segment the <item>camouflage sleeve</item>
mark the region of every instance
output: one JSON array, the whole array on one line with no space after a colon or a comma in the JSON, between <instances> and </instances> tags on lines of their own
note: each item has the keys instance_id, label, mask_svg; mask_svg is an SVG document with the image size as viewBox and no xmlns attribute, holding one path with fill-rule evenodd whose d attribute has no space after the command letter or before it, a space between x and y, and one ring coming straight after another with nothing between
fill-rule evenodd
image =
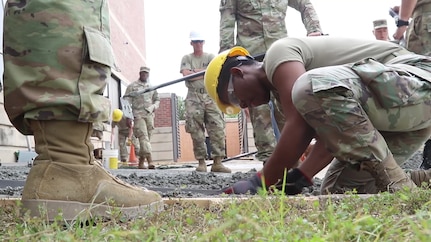
<instances>
[{"instance_id":1,"label":"camouflage sleeve","mask_svg":"<svg viewBox=\"0 0 431 242\"><path fill-rule=\"evenodd\" d=\"M191 68L192 70L191 63L189 60L189 55L185 55L182 57L180 69L180 73L182 73L183 70L188 69L190 70Z\"/></svg>"},{"instance_id":2,"label":"camouflage sleeve","mask_svg":"<svg viewBox=\"0 0 431 242\"><path fill-rule=\"evenodd\" d=\"M308 34L315 32L322 32L318 16L310 0L290 0L288 4L288 6L289 6L295 9L300 12L302 20L303 23L306 29Z\"/></svg>"},{"instance_id":3,"label":"camouflage sleeve","mask_svg":"<svg viewBox=\"0 0 431 242\"><path fill-rule=\"evenodd\" d=\"M219 6L220 14L220 29L219 27L220 34L220 48L219 52L232 48L235 44L235 34L236 16L236 12L237 0L221 0L220 7Z\"/></svg>"},{"instance_id":4,"label":"camouflage sleeve","mask_svg":"<svg viewBox=\"0 0 431 242\"><path fill-rule=\"evenodd\" d=\"M160 99L157 91L155 91L157 90L153 91L153 99L152 97L153 101L153 105L155 106L155 109L158 109L160 104Z\"/></svg>"},{"instance_id":5,"label":"camouflage sleeve","mask_svg":"<svg viewBox=\"0 0 431 242\"><path fill-rule=\"evenodd\" d=\"M132 92L132 84L129 84L127 87L124 95L126 95ZM132 100L131 99L133 98L129 97L124 97L124 99L128 101L130 104Z\"/></svg>"}]
</instances>

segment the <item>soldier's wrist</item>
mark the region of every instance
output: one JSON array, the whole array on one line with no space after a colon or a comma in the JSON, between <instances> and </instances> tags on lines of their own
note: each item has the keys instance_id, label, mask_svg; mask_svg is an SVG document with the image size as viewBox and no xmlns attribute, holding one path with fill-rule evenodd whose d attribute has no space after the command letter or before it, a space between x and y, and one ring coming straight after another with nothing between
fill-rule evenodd
<instances>
[{"instance_id":1,"label":"soldier's wrist","mask_svg":"<svg viewBox=\"0 0 431 242\"><path fill-rule=\"evenodd\" d=\"M409 21L407 20L397 19L396 22L396 26L399 27L407 26L409 25Z\"/></svg>"}]
</instances>

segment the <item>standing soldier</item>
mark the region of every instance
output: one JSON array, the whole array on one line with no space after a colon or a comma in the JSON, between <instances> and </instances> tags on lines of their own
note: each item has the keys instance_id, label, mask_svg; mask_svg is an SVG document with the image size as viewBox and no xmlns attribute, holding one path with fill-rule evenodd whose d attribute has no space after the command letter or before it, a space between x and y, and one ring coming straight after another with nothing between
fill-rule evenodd
<instances>
[{"instance_id":1,"label":"standing soldier","mask_svg":"<svg viewBox=\"0 0 431 242\"><path fill-rule=\"evenodd\" d=\"M115 109L113 112L111 125L112 129L112 136L114 133L114 128L118 126L118 135L120 154L120 159L123 164L127 164L128 156L129 158L129 153L126 146L131 146L132 144L135 148L135 152L136 156L139 156L139 144L137 138L133 134L133 121L123 115L121 110ZM111 146L114 140L111 139Z\"/></svg>"},{"instance_id":2,"label":"standing soldier","mask_svg":"<svg viewBox=\"0 0 431 242\"><path fill-rule=\"evenodd\" d=\"M139 74L139 79L128 86L124 95L133 94L125 98L130 102L134 118L133 133L138 140L140 145L139 150L139 164L138 168L145 169L145 159L147 160L149 169L155 169L152 159L152 149L150 141L152 133L154 129L154 112L159 106L160 101L157 90L155 90L135 95L132 93L143 91L151 86L148 82L150 68L141 66Z\"/></svg>"},{"instance_id":3,"label":"standing soldier","mask_svg":"<svg viewBox=\"0 0 431 242\"><path fill-rule=\"evenodd\" d=\"M56 218L61 211L64 220L75 220L81 214L96 216L111 217L113 209L128 218L140 216L163 206L163 201L158 193L130 185L112 176L98 163L94 161L93 152L94 147L90 141L93 123L107 121L110 114L110 102L103 95L113 64L113 53L110 44L109 12L107 1L97 0L90 1L62 0L35 0L29 1L9 0L5 9L4 26L4 92L5 108L11 122L18 131L25 135L34 135L35 149L38 155L27 177L21 200L24 208L30 210L30 214L52 220Z\"/></svg>"},{"instance_id":4,"label":"standing soldier","mask_svg":"<svg viewBox=\"0 0 431 242\"><path fill-rule=\"evenodd\" d=\"M397 40L403 39L402 38L407 29L406 38L406 48L414 53L431 56L431 0L402 0L400 6L393 8L395 12L399 13L396 24L397 25L397 29L393 37ZM423 152L423 161L421 168L427 169L431 168L431 138L425 144ZM411 17L412 21L408 22Z\"/></svg>"},{"instance_id":5,"label":"standing soldier","mask_svg":"<svg viewBox=\"0 0 431 242\"><path fill-rule=\"evenodd\" d=\"M195 171L206 172L207 168L205 158L207 154L207 150L205 142L206 137L205 130L207 131L211 145L211 156L214 161L211 170L213 172L222 172L229 173L232 171L223 165L221 161L225 156L225 122L221 112L217 107L213 100L209 97L205 89L203 76L199 76L188 80L185 82L188 92L185 100L186 120L185 131L190 134L193 142L193 150L195 158L200 163ZM180 73L184 76L190 75L197 72L205 70L212 59L214 55L203 51L204 39L200 33L193 31L190 34L190 44L193 48L193 53L184 55L181 61Z\"/></svg>"},{"instance_id":6,"label":"standing soldier","mask_svg":"<svg viewBox=\"0 0 431 242\"><path fill-rule=\"evenodd\" d=\"M387 20L385 19L379 19L374 21L373 22L373 35L374 35L376 40L380 40L389 41L389 37L387 24Z\"/></svg>"},{"instance_id":7,"label":"standing soldier","mask_svg":"<svg viewBox=\"0 0 431 242\"><path fill-rule=\"evenodd\" d=\"M253 55L265 53L272 43L281 38L287 37L287 30L285 22L287 8L291 7L300 12L302 20L307 31L307 36L320 36L322 32L318 18L313 6L309 0L296 0L282 1L260 0L238 1L240 0L221 0L220 9L221 18L220 21L220 52L231 48L236 45L243 46ZM271 121L271 110L269 104L264 104L257 107L249 107L249 112L253 128L253 133L256 147L258 152L256 158L262 161L267 160L275 148L276 141ZM279 130L281 130L284 122L283 114L279 109L280 105L272 98L273 102L275 103L274 112ZM236 27L236 37L235 34L235 25Z\"/></svg>"}]
</instances>

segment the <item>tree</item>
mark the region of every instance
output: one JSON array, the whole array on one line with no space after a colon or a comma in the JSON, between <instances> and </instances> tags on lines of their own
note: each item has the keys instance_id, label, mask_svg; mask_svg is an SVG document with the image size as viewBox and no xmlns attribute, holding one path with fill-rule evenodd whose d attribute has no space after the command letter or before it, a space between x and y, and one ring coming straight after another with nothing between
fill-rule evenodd
<instances>
[{"instance_id":1,"label":"tree","mask_svg":"<svg viewBox=\"0 0 431 242\"><path fill-rule=\"evenodd\" d=\"M177 106L178 112L178 116L179 120L185 120L185 102L183 97L179 96L176 97L178 97Z\"/></svg>"}]
</instances>

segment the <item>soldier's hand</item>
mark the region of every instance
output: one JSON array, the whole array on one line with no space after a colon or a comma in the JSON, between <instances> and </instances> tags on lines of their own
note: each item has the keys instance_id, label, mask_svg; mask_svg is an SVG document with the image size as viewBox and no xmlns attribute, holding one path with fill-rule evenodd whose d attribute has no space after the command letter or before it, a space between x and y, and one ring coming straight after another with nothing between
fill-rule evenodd
<instances>
[{"instance_id":1,"label":"soldier's hand","mask_svg":"<svg viewBox=\"0 0 431 242\"><path fill-rule=\"evenodd\" d=\"M324 35L320 32L313 32L311 33L310 33L306 36L310 36L308 37L313 36L320 36Z\"/></svg>"},{"instance_id":2,"label":"soldier's hand","mask_svg":"<svg viewBox=\"0 0 431 242\"><path fill-rule=\"evenodd\" d=\"M128 146L131 146L132 142L131 138L128 138L126 142L127 147Z\"/></svg>"},{"instance_id":3,"label":"soldier's hand","mask_svg":"<svg viewBox=\"0 0 431 242\"><path fill-rule=\"evenodd\" d=\"M155 105L152 105L146 108L146 109L149 113L153 113L155 108Z\"/></svg>"},{"instance_id":4,"label":"soldier's hand","mask_svg":"<svg viewBox=\"0 0 431 242\"><path fill-rule=\"evenodd\" d=\"M302 193L302 189L305 187L311 186L313 185L312 181L301 172L298 168L293 168L295 169L292 169L288 172L285 187L285 193L288 195L294 195Z\"/></svg>"},{"instance_id":5,"label":"soldier's hand","mask_svg":"<svg viewBox=\"0 0 431 242\"><path fill-rule=\"evenodd\" d=\"M229 187L223 191L223 193L228 194L250 194L252 195L257 193L258 189L262 188L261 176L260 173L257 173L247 180L238 181L230 187Z\"/></svg>"}]
</instances>

